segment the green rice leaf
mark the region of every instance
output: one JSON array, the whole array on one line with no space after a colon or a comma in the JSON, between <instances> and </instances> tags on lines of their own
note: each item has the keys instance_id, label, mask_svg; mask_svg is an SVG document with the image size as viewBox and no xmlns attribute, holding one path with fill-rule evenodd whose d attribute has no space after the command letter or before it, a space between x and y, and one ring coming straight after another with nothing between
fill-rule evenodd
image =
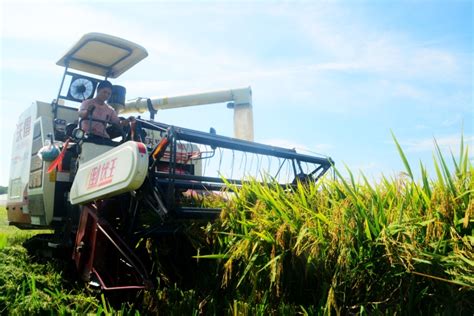
<instances>
[{"instance_id":1,"label":"green rice leaf","mask_svg":"<svg viewBox=\"0 0 474 316\"><path fill-rule=\"evenodd\" d=\"M394 134L392 130L391 131L392 137L397 147L397 149L402 160L405 166L405 168L408 174L413 181L413 174L411 170L410 166L406 157L403 151Z\"/></svg>"},{"instance_id":2,"label":"green rice leaf","mask_svg":"<svg viewBox=\"0 0 474 316\"><path fill-rule=\"evenodd\" d=\"M229 254L211 254L207 255L197 255L192 257L192 258L199 259L227 259L231 257Z\"/></svg>"},{"instance_id":3,"label":"green rice leaf","mask_svg":"<svg viewBox=\"0 0 474 316\"><path fill-rule=\"evenodd\" d=\"M431 261L419 258L413 257L412 260L418 262L427 264L432 265L432 262Z\"/></svg>"},{"instance_id":4,"label":"green rice leaf","mask_svg":"<svg viewBox=\"0 0 474 316\"><path fill-rule=\"evenodd\" d=\"M441 150L435 138L435 144L439 159L440 159L441 164L444 175L445 178L451 191L454 196L457 196L456 189L455 187L448 167L441 152Z\"/></svg>"},{"instance_id":5,"label":"green rice leaf","mask_svg":"<svg viewBox=\"0 0 474 316\"><path fill-rule=\"evenodd\" d=\"M365 219L364 226L365 236L366 234L367 239L372 240L371 230L370 230L368 221L369 220Z\"/></svg>"}]
</instances>

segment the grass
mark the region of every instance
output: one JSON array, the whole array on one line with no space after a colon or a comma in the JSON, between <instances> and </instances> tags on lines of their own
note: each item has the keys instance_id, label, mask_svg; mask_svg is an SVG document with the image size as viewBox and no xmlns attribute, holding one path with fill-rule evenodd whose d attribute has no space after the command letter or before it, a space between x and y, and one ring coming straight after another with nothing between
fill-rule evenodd
<instances>
[{"instance_id":1,"label":"grass","mask_svg":"<svg viewBox=\"0 0 474 316\"><path fill-rule=\"evenodd\" d=\"M165 247L158 241L150 241L149 245L156 262L155 269L157 290L142 293L130 303L116 303L109 297L89 293L57 262L37 263L30 260L20 243L31 233L0 225L0 313L17 314L51 312L57 314L87 314L244 315L389 314L446 314L471 315L474 310L474 191L473 167L463 140L458 156L451 155L449 164L437 145L433 161L436 173L432 179L420 163L421 176L416 178L402 149L394 136L394 141L407 171L394 179L385 177L377 184L371 183L361 174L362 182L356 182L352 173L345 179L338 170L336 180L324 179L315 184L307 185L299 184L295 189L283 188L269 179L265 186L253 181L235 189L235 198L229 201L214 198L203 202L224 208L220 220L202 227L191 224L187 231L190 248ZM178 255L178 265L166 265L166 252Z\"/></svg>"},{"instance_id":2,"label":"grass","mask_svg":"<svg viewBox=\"0 0 474 316\"><path fill-rule=\"evenodd\" d=\"M16 245L20 244L27 239L38 233L45 233L45 230L20 230L14 226L8 226L7 213L5 206L0 206L0 250L10 245Z\"/></svg>"},{"instance_id":3,"label":"grass","mask_svg":"<svg viewBox=\"0 0 474 316\"><path fill-rule=\"evenodd\" d=\"M68 273L65 263L55 261L33 261L21 244L36 233L42 233L46 231L23 231L7 225L5 207L0 207L0 217L2 221L0 225L0 314L18 315L51 313L63 315L80 315L98 311L102 307L102 303L96 298L87 293L82 286L73 281L69 282L63 276Z\"/></svg>"}]
</instances>

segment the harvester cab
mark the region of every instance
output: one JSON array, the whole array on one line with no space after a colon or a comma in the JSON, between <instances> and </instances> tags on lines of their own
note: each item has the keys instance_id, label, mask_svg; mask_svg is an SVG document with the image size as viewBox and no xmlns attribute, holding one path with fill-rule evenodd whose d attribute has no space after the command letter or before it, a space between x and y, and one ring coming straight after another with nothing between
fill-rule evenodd
<instances>
[{"instance_id":1,"label":"harvester cab","mask_svg":"<svg viewBox=\"0 0 474 316\"><path fill-rule=\"evenodd\" d=\"M23 228L51 227L54 222L61 222L72 211L68 195L80 160L85 162L117 145L114 141L92 142L88 141L88 135L83 134L77 111L77 104L94 96L95 89L102 78L116 78L148 55L143 47L122 39L97 33L91 33L82 37L56 64L65 68L57 97L50 103L36 101L22 114L18 122L13 144L7 207L10 224ZM120 86L114 86L111 104L124 103L125 89ZM59 146L68 146L63 153L60 168L54 168L48 173Z\"/></svg>"},{"instance_id":2,"label":"harvester cab","mask_svg":"<svg viewBox=\"0 0 474 316\"><path fill-rule=\"evenodd\" d=\"M272 181L289 188L301 182L315 182L334 164L330 158L301 154L294 150L253 142L252 96L250 88L232 89L169 97L136 98L126 102L126 88L114 84L109 104L120 114L149 112L150 119L143 119L139 116L129 117L127 126L114 126L106 121L98 121L106 126L112 139L98 140L86 134L78 117L78 103L93 97L100 80L118 77L149 54L144 48L127 40L100 33L90 33L83 36L56 64L65 68L57 97L50 103L36 101L21 115L14 138L7 203L8 222L22 229L34 228L54 229L54 234L37 235L25 244L37 254L46 255L59 252L73 259L78 272L82 279L105 290L139 289L151 286L149 265L145 264L136 245L146 239L169 235L176 236L185 222L210 221L219 215L220 209L201 203L203 196L214 195L231 200L233 191L250 178L258 182ZM154 116L158 110L225 102L234 112L234 137L218 135L214 130L203 132L156 122Z\"/></svg>"}]
</instances>

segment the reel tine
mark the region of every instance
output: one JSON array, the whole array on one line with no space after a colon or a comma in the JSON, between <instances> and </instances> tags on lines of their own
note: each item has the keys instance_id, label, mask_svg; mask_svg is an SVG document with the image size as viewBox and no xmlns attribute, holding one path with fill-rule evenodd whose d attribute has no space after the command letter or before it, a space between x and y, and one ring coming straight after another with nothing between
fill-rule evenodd
<instances>
[{"instance_id":1,"label":"reel tine","mask_svg":"<svg viewBox=\"0 0 474 316\"><path fill-rule=\"evenodd\" d=\"M234 150L231 150L232 154L231 170L231 173L230 178L233 179L234 168L235 152Z\"/></svg>"}]
</instances>

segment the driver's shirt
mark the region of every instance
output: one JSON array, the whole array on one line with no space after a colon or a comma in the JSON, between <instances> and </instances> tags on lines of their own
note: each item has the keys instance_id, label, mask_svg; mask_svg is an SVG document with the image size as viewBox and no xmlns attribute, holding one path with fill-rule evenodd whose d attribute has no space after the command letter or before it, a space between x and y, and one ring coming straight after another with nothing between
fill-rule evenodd
<instances>
[{"instance_id":1,"label":"driver's shirt","mask_svg":"<svg viewBox=\"0 0 474 316\"><path fill-rule=\"evenodd\" d=\"M96 106L92 114L92 119L96 119L116 124L120 124L120 120L117 115L114 109L110 106L106 104L100 104L94 99L89 99L82 102L81 106L79 107L79 111L84 110L88 110L92 106ZM81 128L87 133L106 138L110 138L106 131L106 124L101 122L94 121L90 121L89 117L85 119L82 119Z\"/></svg>"}]
</instances>

